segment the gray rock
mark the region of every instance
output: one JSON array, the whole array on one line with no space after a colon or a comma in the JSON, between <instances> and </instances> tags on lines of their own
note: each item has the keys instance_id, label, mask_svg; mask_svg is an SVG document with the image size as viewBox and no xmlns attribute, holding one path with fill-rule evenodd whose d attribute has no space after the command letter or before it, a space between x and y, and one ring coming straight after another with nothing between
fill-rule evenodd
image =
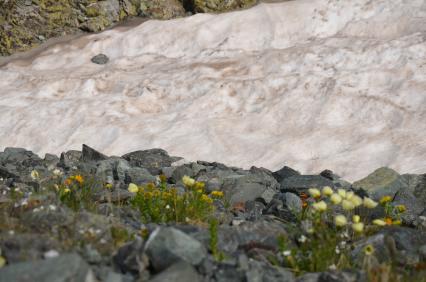
<instances>
[{"instance_id":1,"label":"gray rock","mask_svg":"<svg viewBox=\"0 0 426 282\"><path fill-rule=\"evenodd\" d=\"M91 161L98 161L107 159L108 157L99 152L92 148L84 144L83 143L82 150L82 155L81 160L86 162Z\"/></svg>"},{"instance_id":2,"label":"gray rock","mask_svg":"<svg viewBox=\"0 0 426 282\"><path fill-rule=\"evenodd\" d=\"M68 170L74 167L77 167L82 155L82 152L75 150L71 150L66 152L61 153L59 165L61 167Z\"/></svg>"},{"instance_id":3,"label":"gray rock","mask_svg":"<svg viewBox=\"0 0 426 282\"><path fill-rule=\"evenodd\" d=\"M304 192L306 193L309 188L317 188L321 189L323 187L328 186L334 188L334 183L330 180L321 176L317 175L300 175L298 176L293 176L283 179L280 183L280 187L282 192L294 192L299 193Z\"/></svg>"},{"instance_id":4,"label":"gray rock","mask_svg":"<svg viewBox=\"0 0 426 282\"><path fill-rule=\"evenodd\" d=\"M264 172L255 171L257 172L251 172L244 175L232 175L223 179L223 182L221 190L225 192L225 194L228 198L231 204L243 202L243 203L250 200L261 200L266 204L270 202L275 194L279 191L279 186L275 179L271 176Z\"/></svg>"},{"instance_id":5,"label":"gray rock","mask_svg":"<svg viewBox=\"0 0 426 282\"><path fill-rule=\"evenodd\" d=\"M58 257L50 259L25 262L9 265L0 270L0 281L28 282L31 281L56 282L95 282L96 280L88 264L76 254L65 254Z\"/></svg>"},{"instance_id":6,"label":"gray rock","mask_svg":"<svg viewBox=\"0 0 426 282\"><path fill-rule=\"evenodd\" d=\"M149 282L168 282L183 281L194 282L203 281L199 274L196 271L192 265L184 261L179 261L152 278Z\"/></svg>"},{"instance_id":7,"label":"gray rock","mask_svg":"<svg viewBox=\"0 0 426 282\"><path fill-rule=\"evenodd\" d=\"M283 268L275 266L271 266L270 264L260 262L252 259L249 263L249 269L246 273L246 282L265 282L284 281L288 282L295 281L295 277L294 277L293 273Z\"/></svg>"},{"instance_id":8,"label":"gray rock","mask_svg":"<svg viewBox=\"0 0 426 282\"><path fill-rule=\"evenodd\" d=\"M92 62L96 64L102 65L107 64L109 60L108 56L107 56L104 54L99 54L91 58L91 62Z\"/></svg>"},{"instance_id":9,"label":"gray rock","mask_svg":"<svg viewBox=\"0 0 426 282\"><path fill-rule=\"evenodd\" d=\"M426 207L426 174L421 174L423 175L418 175L416 178L414 189L413 193L414 195L423 206Z\"/></svg>"},{"instance_id":10,"label":"gray rock","mask_svg":"<svg viewBox=\"0 0 426 282\"><path fill-rule=\"evenodd\" d=\"M144 271L148 264L146 259L144 258L143 249L143 242L141 238L137 237L133 242L128 243L121 247L113 257L113 262L116 268L123 273L130 273L134 275L138 275Z\"/></svg>"},{"instance_id":11,"label":"gray rock","mask_svg":"<svg viewBox=\"0 0 426 282\"><path fill-rule=\"evenodd\" d=\"M409 228L392 226L384 228L381 231L374 235L354 243L354 248L351 252L351 255L355 263L361 264L364 256L363 250L366 245L372 245L375 249L374 254L379 262L387 262L391 259L397 260L397 263L414 265L419 262L419 246L426 244L426 233L418 230Z\"/></svg>"},{"instance_id":12,"label":"gray rock","mask_svg":"<svg viewBox=\"0 0 426 282\"><path fill-rule=\"evenodd\" d=\"M145 246L145 251L149 258L152 266L157 273L167 268L177 261L182 260L194 265L198 265L207 256L207 252L203 245L198 241L179 230L171 227L159 227L151 234Z\"/></svg>"},{"instance_id":13,"label":"gray rock","mask_svg":"<svg viewBox=\"0 0 426 282\"><path fill-rule=\"evenodd\" d=\"M404 224L409 225L413 225L416 220L421 214L424 210L425 206L420 200L410 192L405 190L399 190L401 191L397 192L392 203L392 205L405 205L405 206L407 210L403 213L401 214L401 218Z\"/></svg>"},{"instance_id":14,"label":"gray rock","mask_svg":"<svg viewBox=\"0 0 426 282\"><path fill-rule=\"evenodd\" d=\"M299 196L295 195L297 194L287 192L287 193L284 194L284 202L285 204L289 210L295 213L300 213L302 210L302 201Z\"/></svg>"},{"instance_id":15,"label":"gray rock","mask_svg":"<svg viewBox=\"0 0 426 282\"><path fill-rule=\"evenodd\" d=\"M148 169L149 172L154 175L159 175L161 172L161 168L166 167L170 167L172 163L176 161L181 158L173 157L169 156L165 150L159 149L151 149L149 150L137 151L126 154L121 157L128 161L132 167L133 166L142 167Z\"/></svg>"},{"instance_id":16,"label":"gray rock","mask_svg":"<svg viewBox=\"0 0 426 282\"><path fill-rule=\"evenodd\" d=\"M406 187L405 181L401 177L397 172L387 167L383 167L376 170L372 173L366 177L360 180L353 183L353 186L356 190L361 188L369 192L369 193L374 199L378 199L386 195L394 196L396 192L400 190L402 187Z\"/></svg>"},{"instance_id":17,"label":"gray rock","mask_svg":"<svg viewBox=\"0 0 426 282\"><path fill-rule=\"evenodd\" d=\"M293 176L301 175L299 174L301 173L287 166L285 166L279 170L274 172L273 175L274 177L279 183L286 178Z\"/></svg>"}]
</instances>

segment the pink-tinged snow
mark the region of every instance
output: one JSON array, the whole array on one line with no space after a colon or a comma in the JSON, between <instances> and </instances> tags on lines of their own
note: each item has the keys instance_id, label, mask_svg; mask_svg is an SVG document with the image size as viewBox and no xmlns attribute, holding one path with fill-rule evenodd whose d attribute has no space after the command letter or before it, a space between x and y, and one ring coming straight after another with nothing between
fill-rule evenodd
<instances>
[{"instance_id":1,"label":"pink-tinged snow","mask_svg":"<svg viewBox=\"0 0 426 282\"><path fill-rule=\"evenodd\" d=\"M426 0L365 0L349 1L327 0L297 0L281 3L260 5L248 10L218 15L199 14L191 17L169 21L149 21L129 30L115 29L84 37L51 47L32 60L15 60L0 69L0 150L8 146L26 147L40 154L80 148L85 143L109 155L118 155L135 150L159 147L188 160L209 160L242 167L261 166L274 170L286 164L305 173L317 173L327 168L350 180L359 179L380 166L389 166L400 172L426 173ZM110 63L102 66L91 63L90 58L100 52L110 56Z\"/></svg>"}]
</instances>

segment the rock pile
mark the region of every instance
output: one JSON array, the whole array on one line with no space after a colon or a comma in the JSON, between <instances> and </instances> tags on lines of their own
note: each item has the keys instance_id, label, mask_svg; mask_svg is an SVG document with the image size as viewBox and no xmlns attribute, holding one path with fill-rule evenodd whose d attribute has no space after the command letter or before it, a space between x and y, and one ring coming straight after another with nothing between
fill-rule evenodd
<instances>
[{"instance_id":1,"label":"rock pile","mask_svg":"<svg viewBox=\"0 0 426 282\"><path fill-rule=\"evenodd\" d=\"M341 271L331 269L320 273L307 273L297 277L289 269L278 266L272 259L280 248L279 234L291 239L289 245L298 245L298 239L294 236L303 227L297 225L296 215L302 210L302 199L298 196L308 192L310 187L352 190L357 194L369 195L376 200L385 193L393 197L395 203L403 204L408 208L403 220L403 226L390 226L370 236L360 237L350 254L353 261L359 260L366 245L372 245L376 250L376 256L380 263L396 258L400 265L424 265L426 261L426 175L400 175L388 168L379 169L360 181L350 184L328 170L316 175L303 175L287 166L276 172L256 167L246 170L213 162L185 162L182 158L170 156L165 150L155 149L132 152L121 157L105 155L83 144L83 150L63 152L60 157L48 154L42 158L28 150L17 148L6 148L0 155L0 259L4 260L0 267L0 281L69 281L297 281L365 281L366 273L361 270ZM181 179L185 175L206 183L205 190L222 190L229 201L229 208L219 207L220 221L217 232L217 248L226 255L223 260L218 260L211 254L211 232L201 224L161 224L141 222L139 212L125 202L134 195L126 190L130 182L141 185L156 181L159 174L165 175L168 184L183 187ZM109 196L101 186L94 190L92 196L97 205L96 211L83 209L75 211L62 204L49 185L49 179L59 175L65 178L76 173L94 176L101 183L111 185L111 192Z\"/></svg>"}]
</instances>

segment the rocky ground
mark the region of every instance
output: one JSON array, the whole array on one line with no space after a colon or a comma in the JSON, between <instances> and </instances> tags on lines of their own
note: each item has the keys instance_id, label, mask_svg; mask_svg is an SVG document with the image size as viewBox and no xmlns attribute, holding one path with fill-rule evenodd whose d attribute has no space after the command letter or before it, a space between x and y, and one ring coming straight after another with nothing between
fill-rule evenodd
<instances>
[{"instance_id":1,"label":"rocky ground","mask_svg":"<svg viewBox=\"0 0 426 282\"><path fill-rule=\"evenodd\" d=\"M137 16L147 18L165 20L190 15L194 13L215 12L221 12L250 7L256 4L257 0L232 0L226 1L214 0L100 0L6 0L0 2L0 56L5 56L19 51L23 51L40 44L51 38L79 32L99 32L118 22Z\"/></svg>"},{"instance_id":2,"label":"rocky ground","mask_svg":"<svg viewBox=\"0 0 426 282\"><path fill-rule=\"evenodd\" d=\"M365 178L351 184L327 169L318 175L303 175L287 166L275 172L255 167L245 170L220 164L200 161L189 163L178 157L169 156L166 151L159 149L132 152L120 157L104 155L83 144L83 151L68 151L59 157L47 154L43 159L26 149L8 148L0 153L0 281L236 281L426 281L426 175L399 174L388 168L380 168ZM386 222L385 226L366 226L365 230L356 236L348 235L349 229L342 233L349 248L332 245L329 255L332 259L329 265L319 263L327 258L315 258L314 243L320 231L314 232L302 215L312 207L320 211L319 198L311 204L308 193L316 197L312 186L336 194L356 195L378 201L389 195L385 208L406 207L397 220ZM132 185L144 186L159 182L159 174L167 186L183 191L191 177L202 184L206 194L219 191L224 193L224 199L213 203L212 217L216 220L157 223L142 220L141 211L130 204L135 196ZM60 186L72 180L86 184L90 180L91 189L83 205L73 206L66 202ZM384 216L380 205L363 215L357 208L350 212L360 214L365 222ZM333 236L321 242L321 248L326 251ZM339 230L327 221L324 226L330 230ZM334 206L326 212L333 212L340 207Z\"/></svg>"}]
</instances>

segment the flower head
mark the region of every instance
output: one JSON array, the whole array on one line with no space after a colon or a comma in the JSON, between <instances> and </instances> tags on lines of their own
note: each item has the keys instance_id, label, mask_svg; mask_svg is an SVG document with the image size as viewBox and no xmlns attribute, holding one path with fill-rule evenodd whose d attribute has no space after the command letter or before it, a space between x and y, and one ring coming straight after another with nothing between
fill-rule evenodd
<instances>
[{"instance_id":1,"label":"flower head","mask_svg":"<svg viewBox=\"0 0 426 282\"><path fill-rule=\"evenodd\" d=\"M331 195L330 200L333 204L337 204L336 205L341 203L342 199L342 198L339 194L335 193Z\"/></svg>"},{"instance_id":2,"label":"flower head","mask_svg":"<svg viewBox=\"0 0 426 282\"><path fill-rule=\"evenodd\" d=\"M105 188L108 189L112 189L113 187L114 186L110 183L106 183L108 184L105 184Z\"/></svg>"},{"instance_id":3,"label":"flower head","mask_svg":"<svg viewBox=\"0 0 426 282\"><path fill-rule=\"evenodd\" d=\"M356 222L358 223L353 223L352 225L352 229L357 233L362 233L364 229L364 224L361 222Z\"/></svg>"},{"instance_id":4,"label":"flower head","mask_svg":"<svg viewBox=\"0 0 426 282\"><path fill-rule=\"evenodd\" d=\"M381 226L385 226L386 224L386 222L384 220L380 219L376 219L371 222L375 225Z\"/></svg>"},{"instance_id":5,"label":"flower head","mask_svg":"<svg viewBox=\"0 0 426 282\"><path fill-rule=\"evenodd\" d=\"M128 191L132 193L137 193L139 190L138 186L136 184L132 183L130 183L128 187Z\"/></svg>"},{"instance_id":6,"label":"flower head","mask_svg":"<svg viewBox=\"0 0 426 282\"><path fill-rule=\"evenodd\" d=\"M80 184L83 184L84 180L84 178L80 175L75 175L74 178L74 180Z\"/></svg>"},{"instance_id":7,"label":"flower head","mask_svg":"<svg viewBox=\"0 0 426 282\"><path fill-rule=\"evenodd\" d=\"M63 174L61 170L56 168L56 169L53 170L53 174L56 176L61 176Z\"/></svg>"},{"instance_id":8,"label":"flower head","mask_svg":"<svg viewBox=\"0 0 426 282\"><path fill-rule=\"evenodd\" d=\"M209 197L207 195L203 194L201 197L201 200L209 204L213 203L213 200Z\"/></svg>"},{"instance_id":9,"label":"flower head","mask_svg":"<svg viewBox=\"0 0 426 282\"><path fill-rule=\"evenodd\" d=\"M355 207L357 207L363 204L363 199L357 195L353 195L349 200L350 201L354 204Z\"/></svg>"},{"instance_id":10,"label":"flower head","mask_svg":"<svg viewBox=\"0 0 426 282\"><path fill-rule=\"evenodd\" d=\"M373 254L375 250L373 246L373 245L370 244L364 247L364 251L365 255L369 256Z\"/></svg>"},{"instance_id":11,"label":"flower head","mask_svg":"<svg viewBox=\"0 0 426 282\"><path fill-rule=\"evenodd\" d=\"M336 215L334 221L336 226L341 227L346 225L347 224L347 220L345 216L343 215Z\"/></svg>"},{"instance_id":12,"label":"flower head","mask_svg":"<svg viewBox=\"0 0 426 282\"><path fill-rule=\"evenodd\" d=\"M322 194L326 196L331 196L334 192L332 188L328 186L325 186L322 190Z\"/></svg>"},{"instance_id":13,"label":"flower head","mask_svg":"<svg viewBox=\"0 0 426 282\"><path fill-rule=\"evenodd\" d=\"M315 188L310 188L308 191L311 197L315 198L319 198L321 195L321 193L319 189Z\"/></svg>"},{"instance_id":14,"label":"flower head","mask_svg":"<svg viewBox=\"0 0 426 282\"><path fill-rule=\"evenodd\" d=\"M365 197L363 201L363 205L368 208L371 209L375 208L378 204L378 203L371 199L367 197Z\"/></svg>"},{"instance_id":15,"label":"flower head","mask_svg":"<svg viewBox=\"0 0 426 282\"><path fill-rule=\"evenodd\" d=\"M406 206L404 205L398 205L394 207L398 210L398 212L402 213L406 211Z\"/></svg>"},{"instance_id":16,"label":"flower head","mask_svg":"<svg viewBox=\"0 0 426 282\"><path fill-rule=\"evenodd\" d=\"M211 194L214 198L215 197L220 198L224 196L224 193L221 191L212 191Z\"/></svg>"},{"instance_id":17,"label":"flower head","mask_svg":"<svg viewBox=\"0 0 426 282\"><path fill-rule=\"evenodd\" d=\"M338 194L343 198L347 197L346 196L346 191L343 189L338 189Z\"/></svg>"},{"instance_id":18,"label":"flower head","mask_svg":"<svg viewBox=\"0 0 426 282\"><path fill-rule=\"evenodd\" d=\"M384 205L389 202L392 201L392 197L390 196L384 196L380 199L379 203L380 201L380 204Z\"/></svg>"},{"instance_id":19,"label":"flower head","mask_svg":"<svg viewBox=\"0 0 426 282\"><path fill-rule=\"evenodd\" d=\"M34 180L38 180L40 178L39 174L37 170L32 170L31 173L31 178Z\"/></svg>"},{"instance_id":20,"label":"flower head","mask_svg":"<svg viewBox=\"0 0 426 282\"><path fill-rule=\"evenodd\" d=\"M401 225L402 221L401 223L401 220L396 220L392 221L392 224L395 225Z\"/></svg>"},{"instance_id":21,"label":"flower head","mask_svg":"<svg viewBox=\"0 0 426 282\"><path fill-rule=\"evenodd\" d=\"M327 210L327 205L324 201L320 201L320 202L315 203L312 205L314 209L320 212L322 212L326 210Z\"/></svg>"},{"instance_id":22,"label":"flower head","mask_svg":"<svg viewBox=\"0 0 426 282\"><path fill-rule=\"evenodd\" d=\"M358 215L353 215L352 220L354 223L359 223L360 221L360 216Z\"/></svg>"},{"instance_id":23,"label":"flower head","mask_svg":"<svg viewBox=\"0 0 426 282\"><path fill-rule=\"evenodd\" d=\"M195 184L195 180L192 178L186 175L184 177L183 175L182 181L184 185L188 187L188 188L193 186Z\"/></svg>"},{"instance_id":24,"label":"flower head","mask_svg":"<svg viewBox=\"0 0 426 282\"><path fill-rule=\"evenodd\" d=\"M345 200L342 201L342 208L347 211L352 210L355 208L354 204L350 201L345 199Z\"/></svg>"},{"instance_id":25,"label":"flower head","mask_svg":"<svg viewBox=\"0 0 426 282\"><path fill-rule=\"evenodd\" d=\"M353 191L350 191L346 192L345 198L348 200L351 200L352 198L355 194Z\"/></svg>"},{"instance_id":26,"label":"flower head","mask_svg":"<svg viewBox=\"0 0 426 282\"><path fill-rule=\"evenodd\" d=\"M68 188L66 188L63 190L64 194L67 194L71 192L72 191Z\"/></svg>"}]
</instances>

